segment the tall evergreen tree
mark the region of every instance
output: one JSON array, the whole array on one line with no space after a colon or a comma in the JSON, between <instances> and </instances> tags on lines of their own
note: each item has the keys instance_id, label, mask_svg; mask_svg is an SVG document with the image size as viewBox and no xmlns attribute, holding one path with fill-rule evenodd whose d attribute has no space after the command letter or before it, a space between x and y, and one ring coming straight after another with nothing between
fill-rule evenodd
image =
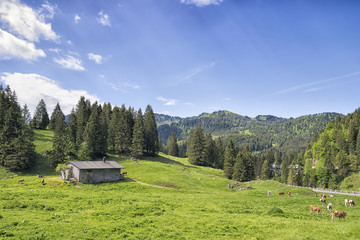
<instances>
[{"instance_id":1,"label":"tall evergreen tree","mask_svg":"<svg viewBox=\"0 0 360 240\"><path fill-rule=\"evenodd\" d=\"M145 140L144 131L144 124L143 117L141 109L139 109L135 120L135 124L133 130L133 134L131 150L131 155L134 157L138 158L142 156L143 156L144 150L144 144Z\"/></svg>"},{"instance_id":2,"label":"tall evergreen tree","mask_svg":"<svg viewBox=\"0 0 360 240\"><path fill-rule=\"evenodd\" d=\"M59 103L57 103L51 115L49 123L49 129L54 130L55 127L55 123L57 116L61 110Z\"/></svg>"},{"instance_id":3,"label":"tall evergreen tree","mask_svg":"<svg viewBox=\"0 0 360 240\"><path fill-rule=\"evenodd\" d=\"M203 159L205 166L210 166L215 167L216 165L215 147L215 143L212 138L211 134L210 133L205 135L204 148L204 154Z\"/></svg>"},{"instance_id":4,"label":"tall evergreen tree","mask_svg":"<svg viewBox=\"0 0 360 240\"><path fill-rule=\"evenodd\" d=\"M262 165L261 169L261 173L260 178L262 180L266 180L270 179L271 171L270 173L270 168L269 164L267 160L265 160Z\"/></svg>"},{"instance_id":5,"label":"tall evergreen tree","mask_svg":"<svg viewBox=\"0 0 360 240\"><path fill-rule=\"evenodd\" d=\"M132 113L130 109L128 111L125 107L125 105L123 105L120 109L119 121L117 122L118 126L118 132L119 136L117 140L118 145L117 146L118 151L123 154L127 154L130 153L130 150L132 142L132 137L133 125L132 127L133 121L133 117Z\"/></svg>"},{"instance_id":6,"label":"tall evergreen tree","mask_svg":"<svg viewBox=\"0 0 360 240\"><path fill-rule=\"evenodd\" d=\"M66 156L67 152L66 130L65 117L59 105L58 107L58 111L55 117L53 125L54 133L54 137L52 150L50 156L51 154L51 160L54 166L55 166L60 163L64 163Z\"/></svg>"},{"instance_id":7,"label":"tall evergreen tree","mask_svg":"<svg viewBox=\"0 0 360 240\"><path fill-rule=\"evenodd\" d=\"M167 153L168 155L178 157L179 155L179 151L178 147L177 140L175 133L171 133L173 134L168 138L166 149L167 149Z\"/></svg>"},{"instance_id":8,"label":"tall evergreen tree","mask_svg":"<svg viewBox=\"0 0 360 240\"><path fill-rule=\"evenodd\" d=\"M76 141L77 137L76 138L77 130L77 124L76 117L74 109L73 108L68 118L68 120L66 128L66 140L67 148L66 146L67 155L75 157L76 155L76 149L77 149L76 145Z\"/></svg>"},{"instance_id":9,"label":"tall evergreen tree","mask_svg":"<svg viewBox=\"0 0 360 240\"><path fill-rule=\"evenodd\" d=\"M25 104L22 110L22 114L23 120L26 125L30 125L31 119L31 115L29 110L26 104Z\"/></svg>"},{"instance_id":10,"label":"tall evergreen tree","mask_svg":"<svg viewBox=\"0 0 360 240\"><path fill-rule=\"evenodd\" d=\"M204 165L203 157L204 147L204 143L205 141L202 127L200 125L196 125L196 127L192 130L188 139L187 148L187 154L189 161L190 164L197 165Z\"/></svg>"},{"instance_id":11,"label":"tall evergreen tree","mask_svg":"<svg viewBox=\"0 0 360 240\"><path fill-rule=\"evenodd\" d=\"M81 96L77 105L76 108L75 114L77 123L76 126L76 143L77 149L79 149L81 144L82 144L84 135L85 128L87 124L89 117L90 117L91 109L89 100L86 100L84 96Z\"/></svg>"},{"instance_id":12,"label":"tall evergreen tree","mask_svg":"<svg viewBox=\"0 0 360 240\"><path fill-rule=\"evenodd\" d=\"M98 139L99 135L98 133L100 129L99 111L97 103L95 102L92 106L91 110L91 114L84 131L84 135L83 139L86 144L87 149L86 151L91 155L89 156L93 159L99 156L99 150Z\"/></svg>"},{"instance_id":13,"label":"tall evergreen tree","mask_svg":"<svg viewBox=\"0 0 360 240\"><path fill-rule=\"evenodd\" d=\"M225 150L223 143L221 139L221 137L218 137L215 142L215 155L216 165L215 167L219 169L223 169L224 162L224 158Z\"/></svg>"},{"instance_id":14,"label":"tall evergreen tree","mask_svg":"<svg viewBox=\"0 0 360 240\"><path fill-rule=\"evenodd\" d=\"M229 179L231 179L234 171L234 166L236 159L237 155L237 151L236 150L232 139L230 139L228 144L225 150L224 161L224 172L225 176Z\"/></svg>"},{"instance_id":15,"label":"tall evergreen tree","mask_svg":"<svg viewBox=\"0 0 360 240\"><path fill-rule=\"evenodd\" d=\"M247 161L244 157L241 151L237 155L233 168L233 170L232 179L238 181L242 182L247 180L247 175L246 177L247 172L246 165L247 165Z\"/></svg>"},{"instance_id":16,"label":"tall evergreen tree","mask_svg":"<svg viewBox=\"0 0 360 240\"><path fill-rule=\"evenodd\" d=\"M22 114L21 108L17 101L16 94L11 91L10 86L4 89L0 85L0 165L11 170L19 170L27 168L31 166L35 147L32 142L33 138L33 133L26 123L25 119Z\"/></svg>"},{"instance_id":17,"label":"tall evergreen tree","mask_svg":"<svg viewBox=\"0 0 360 240\"><path fill-rule=\"evenodd\" d=\"M254 168L255 170L254 163L254 158L251 152L249 144L246 144L244 148L242 154L244 161L246 165L245 170L246 168L245 181L255 180L255 173Z\"/></svg>"},{"instance_id":18,"label":"tall evergreen tree","mask_svg":"<svg viewBox=\"0 0 360 240\"><path fill-rule=\"evenodd\" d=\"M31 126L34 128L42 129L46 129L49 123L49 117L47 112L46 105L43 99L42 98L36 108L33 118L31 122Z\"/></svg>"},{"instance_id":19,"label":"tall evergreen tree","mask_svg":"<svg viewBox=\"0 0 360 240\"><path fill-rule=\"evenodd\" d=\"M144 119L145 141L145 148L146 154L154 156L158 153L159 149L158 135L156 122L152 107L149 105L145 108Z\"/></svg>"}]
</instances>

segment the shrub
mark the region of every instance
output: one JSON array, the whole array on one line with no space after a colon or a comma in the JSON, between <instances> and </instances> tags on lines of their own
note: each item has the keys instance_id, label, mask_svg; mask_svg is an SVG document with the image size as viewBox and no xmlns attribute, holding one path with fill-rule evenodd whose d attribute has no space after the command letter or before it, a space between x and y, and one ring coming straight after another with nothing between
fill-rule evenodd
<instances>
[{"instance_id":1,"label":"shrub","mask_svg":"<svg viewBox=\"0 0 360 240\"><path fill-rule=\"evenodd\" d=\"M268 215L272 215L283 216L284 215L284 211L282 209L275 207L274 207L268 211L267 213Z\"/></svg>"}]
</instances>

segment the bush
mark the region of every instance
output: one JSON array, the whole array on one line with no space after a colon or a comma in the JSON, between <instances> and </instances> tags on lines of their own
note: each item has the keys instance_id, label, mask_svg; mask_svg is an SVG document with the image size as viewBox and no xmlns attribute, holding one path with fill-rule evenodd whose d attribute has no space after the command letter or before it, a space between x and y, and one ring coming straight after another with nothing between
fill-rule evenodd
<instances>
[{"instance_id":1,"label":"bush","mask_svg":"<svg viewBox=\"0 0 360 240\"><path fill-rule=\"evenodd\" d=\"M274 207L268 211L267 213L268 215L272 215L283 216L284 215L284 211L282 209L275 207Z\"/></svg>"}]
</instances>

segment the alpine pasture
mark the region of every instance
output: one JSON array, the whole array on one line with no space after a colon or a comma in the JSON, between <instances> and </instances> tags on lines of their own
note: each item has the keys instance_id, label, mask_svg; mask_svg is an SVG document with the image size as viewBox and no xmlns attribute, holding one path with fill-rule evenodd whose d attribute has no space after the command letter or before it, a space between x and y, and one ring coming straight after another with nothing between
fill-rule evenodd
<instances>
[{"instance_id":1,"label":"alpine pasture","mask_svg":"<svg viewBox=\"0 0 360 240\"><path fill-rule=\"evenodd\" d=\"M348 217L332 223L330 214L311 190L303 188L292 187L273 181L254 181L240 184L236 189L252 186L248 189L239 191L225 188L231 181L225 178L222 170L190 165L186 158L176 158L161 154L156 157L137 160L122 156L109 155L107 159L117 161L125 167L128 174L125 181L96 184L69 183L59 180L58 175L49 168L46 158L38 154L37 159L37 166L30 171L11 178L5 178L14 174L1 169L0 192L0 239L119 239L123 238L134 239L357 239L360 234L360 207L345 207L344 198L351 199L358 204L360 197L337 195L326 200L333 204L333 210L347 211ZM39 154L47 149L51 134L47 131L37 130L35 138L36 150ZM324 214L310 213L309 205L320 206ZM41 185L42 178L38 178L36 174L45 174L45 185ZM278 192L292 192L291 196L279 196ZM18 179L24 179L24 182L18 183Z\"/></svg>"}]
</instances>

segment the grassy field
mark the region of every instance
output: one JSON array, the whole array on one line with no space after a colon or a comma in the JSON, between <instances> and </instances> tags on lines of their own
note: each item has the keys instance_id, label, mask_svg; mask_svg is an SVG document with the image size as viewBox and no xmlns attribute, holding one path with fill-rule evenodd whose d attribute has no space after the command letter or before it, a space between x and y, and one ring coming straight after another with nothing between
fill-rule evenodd
<instances>
[{"instance_id":1,"label":"grassy field","mask_svg":"<svg viewBox=\"0 0 360 240\"><path fill-rule=\"evenodd\" d=\"M181 239L358 239L360 234L360 207L344 207L345 196L338 195L330 199L335 210L346 210L349 215L345 221L332 222L326 207L322 207L324 215L309 214L309 205L320 205L319 197L315 197L311 190L300 188L293 188L274 181L255 181L241 184L241 187L252 186L249 190L235 191L226 188L227 184L232 182L223 177L222 171L208 168L189 165L186 159L170 157L162 154L158 157L136 160L110 155L108 160L115 160L125 166L128 173L127 180L112 183L72 185L59 180L55 174L45 175L45 185L40 184L41 179L29 173L9 179L0 180L0 239ZM293 193L292 197L276 195L280 191ZM358 204L360 197L349 197ZM18 184L19 177L25 179L24 183ZM272 191L272 195L268 196L267 191ZM42 174L39 168L37 173ZM48 171L44 165L43 170Z\"/></svg>"}]
</instances>

